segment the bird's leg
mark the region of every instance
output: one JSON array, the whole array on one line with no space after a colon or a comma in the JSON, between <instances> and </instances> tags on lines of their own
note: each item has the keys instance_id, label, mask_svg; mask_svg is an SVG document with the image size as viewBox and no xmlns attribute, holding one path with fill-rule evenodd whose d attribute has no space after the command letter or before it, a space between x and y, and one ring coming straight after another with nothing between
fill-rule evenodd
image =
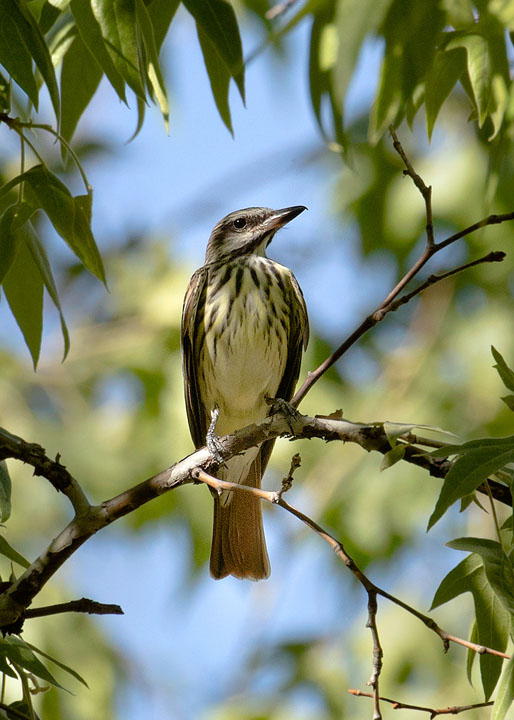
<instances>
[{"instance_id":1,"label":"bird's leg","mask_svg":"<svg viewBox=\"0 0 514 720\"><path fill-rule=\"evenodd\" d=\"M294 430L291 423L300 417L300 414L296 408L284 399L266 397L265 400L268 405L270 405L270 410L269 415L278 414L278 413L282 414L287 423L292 435L294 435Z\"/></svg>"},{"instance_id":2,"label":"bird's leg","mask_svg":"<svg viewBox=\"0 0 514 720\"><path fill-rule=\"evenodd\" d=\"M225 450L219 438L215 432L216 425L219 415L219 410L218 406L215 406L211 413L211 421L206 436L206 447L219 465L224 465L224 460Z\"/></svg>"}]
</instances>

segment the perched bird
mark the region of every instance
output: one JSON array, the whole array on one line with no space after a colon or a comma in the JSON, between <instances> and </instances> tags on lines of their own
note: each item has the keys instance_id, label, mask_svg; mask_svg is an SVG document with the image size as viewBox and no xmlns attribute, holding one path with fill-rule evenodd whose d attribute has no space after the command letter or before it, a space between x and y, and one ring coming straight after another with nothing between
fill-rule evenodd
<instances>
[{"instance_id":1,"label":"perched bird","mask_svg":"<svg viewBox=\"0 0 514 720\"><path fill-rule=\"evenodd\" d=\"M205 445L213 411L217 413L215 432L220 436L265 419L270 411L269 398L291 399L299 374L302 351L308 342L308 319L302 292L291 270L266 257L266 249L277 231L305 210L303 205L278 210L252 207L233 212L217 223L212 232L207 246L205 264L192 275L185 295L182 319L183 368L187 414L191 433L196 449ZM261 501L250 493L231 491L214 495L214 519L210 566L211 575L217 579L230 575L255 580L269 577L270 569L262 522ZM275 441L268 441L228 460L219 470L218 478L259 488Z\"/></svg>"}]
</instances>

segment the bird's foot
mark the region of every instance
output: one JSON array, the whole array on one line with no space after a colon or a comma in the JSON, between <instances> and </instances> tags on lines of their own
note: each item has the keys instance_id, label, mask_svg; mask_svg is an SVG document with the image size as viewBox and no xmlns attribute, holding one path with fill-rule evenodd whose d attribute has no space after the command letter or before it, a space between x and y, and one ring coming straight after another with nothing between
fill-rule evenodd
<instances>
[{"instance_id":1,"label":"bird's foot","mask_svg":"<svg viewBox=\"0 0 514 720\"><path fill-rule=\"evenodd\" d=\"M215 431L216 425L219 415L219 409L216 405L211 414L211 420L206 437L206 444L207 448L218 464L223 465L224 463L225 449Z\"/></svg>"},{"instance_id":2,"label":"bird's foot","mask_svg":"<svg viewBox=\"0 0 514 720\"><path fill-rule=\"evenodd\" d=\"M279 413L283 415L287 423L292 435L295 433L292 425L293 421L297 420L301 415L297 409L290 403L283 399L266 397L265 400L268 405L270 405L270 410L269 415L277 414Z\"/></svg>"}]
</instances>

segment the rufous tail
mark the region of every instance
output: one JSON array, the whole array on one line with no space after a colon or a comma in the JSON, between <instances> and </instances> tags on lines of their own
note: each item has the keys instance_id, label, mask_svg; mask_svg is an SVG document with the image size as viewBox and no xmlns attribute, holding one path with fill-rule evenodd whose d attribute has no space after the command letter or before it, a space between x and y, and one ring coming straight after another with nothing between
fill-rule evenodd
<instances>
[{"instance_id":1,"label":"rufous tail","mask_svg":"<svg viewBox=\"0 0 514 720\"><path fill-rule=\"evenodd\" d=\"M210 573L216 580L231 575L243 579L260 580L268 577L270 573L270 566L265 539L262 520L261 500L247 492L234 490L229 503L223 506L219 497L214 498L214 513L213 536L210 561ZM261 487L261 464L259 455L251 465L247 477L243 480L244 484L253 487Z\"/></svg>"}]
</instances>

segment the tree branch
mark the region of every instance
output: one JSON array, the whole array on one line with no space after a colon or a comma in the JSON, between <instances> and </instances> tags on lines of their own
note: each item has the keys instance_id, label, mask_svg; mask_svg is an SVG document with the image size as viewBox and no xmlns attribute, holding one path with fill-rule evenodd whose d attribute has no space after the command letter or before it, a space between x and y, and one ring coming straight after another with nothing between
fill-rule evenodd
<instances>
[{"instance_id":1,"label":"tree branch","mask_svg":"<svg viewBox=\"0 0 514 720\"><path fill-rule=\"evenodd\" d=\"M402 305L407 303L428 287L477 264L502 260L505 255L496 251L480 259L455 268L441 275L432 275L428 280L413 291L397 299L406 286L436 253L461 238L472 233L485 226L514 220L514 212L498 215L492 215L478 222L438 243L434 242L434 234L431 199L432 186L427 186L419 174L415 171L402 146L392 125L389 129L393 142L393 146L400 156L405 166L403 173L411 178L423 197L425 203L426 225L426 244L422 254L374 311L370 313L330 356L313 371L309 371L304 381L291 400L292 406L297 407L315 383L366 333L389 313L396 310Z\"/></svg>"},{"instance_id":2,"label":"tree branch","mask_svg":"<svg viewBox=\"0 0 514 720\"><path fill-rule=\"evenodd\" d=\"M380 697L381 701L389 703L393 705L393 709L406 709L429 713L432 719L433 718L439 715L450 714L455 715L467 711L484 707L492 706L495 703L492 701L461 706L455 706L439 709L415 705L404 703L384 697ZM373 694L364 692L355 689L351 689L347 692L357 697L364 697L373 698Z\"/></svg>"},{"instance_id":3,"label":"tree branch","mask_svg":"<svg viewBox=\"0 0 514 720\"><path fill-rule=\"evenodd\" d=\"M149 501L170 490L193 481L192 471L199 466L208 472L217 471L218 463L205 447L159 473L97 506L88 505L85 510L80 503L80 511L32 564L0 597L0 627L11 625L18 620L44 585L71 555L95 533ZM265 441L281 436L297 439L318 437L330 441L355 442L368 451L377 451L385 455L391 448L383 426L378 424L365 425L341 419L304 416L297 412L293 413L286 406L260 423L248 426L233 434L220 438L227 459ZM54 461L49 461L42 447L24 441L4 431L0 431L0 457L24 459L34 466L36 474L52 477L56 469ZM419 447L406 444L404 460L427 470L433 476L444 478L452 465L447 459L431 457L423 454ZM489 483L493 497L507 504L513 501L508 487L491 479ZM65 468L56 461L58 473L65 473L70 480L68 487L81 488ZM488 492L485 486L478 489Z\"/></svg>"}]
</instances>

